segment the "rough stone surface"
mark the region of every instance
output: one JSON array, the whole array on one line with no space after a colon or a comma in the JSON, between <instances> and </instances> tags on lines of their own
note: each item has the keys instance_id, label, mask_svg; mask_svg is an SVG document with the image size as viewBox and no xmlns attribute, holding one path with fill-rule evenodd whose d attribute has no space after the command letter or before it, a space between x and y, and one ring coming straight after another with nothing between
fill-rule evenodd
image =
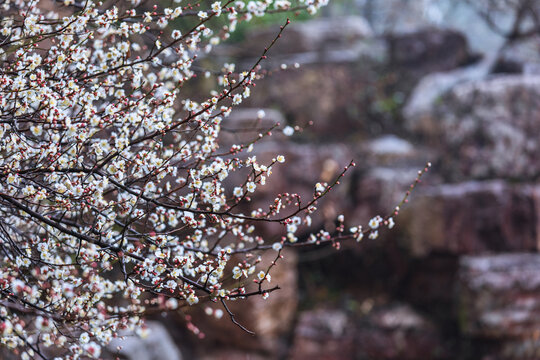
<instances>
[{"instance_id":1,"label":"rough stone surface","mask_svg":"<svg viewBox=\"0 0 540 360\"><path fill-rule=\"evenodd\" d=\"M351 324L346 313L340 310L322 309L311 311L307 311L300 314L295 331L293 347L290 358L295 360L310 359L333 360L353 358L355 345L354 333L354 329Z\"/></svg>"},{"instance_id":2,"label":"rough stone surface","mask_svg":"<svg viewBox=\"0 0 540 360\"><path fill-rule=\"evenodd\" d=\"M376 79L374 74L369 68L357 66L353 63L326 63L320 64L303 65L300 69L275 72L272 76L257 82L257 89L248 101L251 106L271 106L280 109L290 123L305 128L305 138L315 141L336 141L372 132L368 120L370 108L374 102L373 98L378 95L370 92Z\"/></svg>"},{"instance_id":3,"label":"rough stone surface","mask_svg":"<svg viewBox=\"0 0 540 360\"><path fill-rule=\"evenodd\" d=\"M528 38L517 40L506 45L501 51L494 69L495 72L508 73L520 73L529 72L540 65L540 36L536 35Z\"/></svg>"},{"instance_id":4,"label":"rough stone surface","mask_svg":"<svg viewBox=\"0 0 540 360\"><path fill-rule=\"evenodd\" d=\"M459 83L484 79L489 73L494 63L495 57L491 56L482 61L471 65L446 72L437 72L424 76L415 87L403 109L403 114L406 120L406 125L409 130L421 132L425 134L430 134L434 132L437 122L433 123L432 110L443 95Z\"/></svg>"},{"instance_id":5,"label":"rough stone surface","mask_svg":"<svg viewBox=\"0 0 540 360\"><path fill-rule=\"evenodd\" d=\"M345 48L359 40L371 37L372 31L368 23L362 17L352 16L347 17L327 18L322 18L304 22L293 23L286 28L286 34L270 49L270 54L291 54L311 52L319 52L330 51L337 48ZM261 56L261 44L269 44L275 37L279 31L279 26L253 31L242 44L235 55L245 57Z\"/></svg>"},{"instance_id":6,"label":"rough stone surface","mask_svg":"<svg viewBox=\"0 0 540 360\"><path fill-rule=\"evenodd\" d=\"M500 75L487 80L469 82L457 85L437 103L432 112L430 120L431 130L426 128L425 134L430 136L434 145L442 151L441 168L447 178L453 180L468 178L486 178L495 177L517 179L536 179L540 173L540 159L537 155L540 151L540 142L538 138L538 121L540 114L540 76Z\"/></svg>"},{"instance_id":7,"label":"rough stone surface","mask_svg":"<svg viewBox=\"0 0 540 360\"><path fill-rule=\"evenodd\" d=\"M412 67L420 69L424 72L434 71L432 70L441 71L453 69L472 61L466 38L458 31L428 27L413 31L388 35L388 38L391 64L400 67Z\"/></svg>"},{"instance_id":8,"label":"rough stone surface","mask_svg":"<svg viewBox=\"0 0 540 360\"><path fill-rule=\"evenodd\" d=\"M540 255L527 253L479 256L467 256L461 259L459 277L459 306L460 324L463 331L470 336L483 338L504 339L536 339L540 325ZM538 343L534 346L539 350Z\"/></svg>"},{"instance_id":9,"label":"rough stone surface","mask_svg":"<svg viewBox=\"0 0 540 360\"><path fill-rule=\"evenodd\" d=\"M329 309L319 309L306 311L300 314L294 335L293 345L290 359L322 359L326 360L337 359L409 359L444 359L440 338L434 326L427 320L407 305L397 304L374 309L367 315L356 321L351 320L355 317L341 310Z\"/></svg>"},{"instance_id":10,"label":"rough stone surface","mask_svg":"<svg viewBox=\"0 0 540 360\"><path fill-rule=\"evenodd\" d=\"M414 148L412 144L408 141L404 139L398 137L394 135L386 135L375 139L369 142L368 149L372 154L377 155L383 157L410 157L414 152Z\"/></svg>"},{"instance_id":11,"label":"rough stone surface","mask_svg":"<svg viewBox=\"0 0 540 360\"><path fill-rule=\"evenodd\" d=\"M455 320L455 305L454 307L455 295L454 288L456 283L459 261L459 257L455 255L438 254L423 258L409 260L407 272L399 282L396 287L400 298L404 298L417 308L422 310L432 318L443 324L452 324Z\"/></svg>"},{"instance_id":12,"label":"rough stone surface","mask_svg":"<svg viewBox=\"0 0 540 360\"><path fill-rule=\"evenodd\" d=\"M254 352L249 352L227 349L220 349L205 355L203 355L197 360L273 360L277 358L275 356L271 356Z\"/></svg>"},{"instance_id":13,"label":"rough stone surface","mask_svg":"<svg viewBox=\"0 0 540 360\"><path fill-rule=\"evenodd\" d=\"M430 321L407 305L397 304L373 310L364 324L360 326L357 337L357 343L358 349L357 358L364 359L402 359L406 360L435 359L444 359L449 358L444 348L437 330Z\"/></svg>"},{"instance_id":14,"label":"rough stone surface","mask_svg":"<svg viewBox=\"0 0 540 360\"><path fill-rule=\"evenodd\" d=\"M472 181L463 183L449 184L420 188L409 205L403 210L400 221L408 233L408 245L415 256L424 256L432 253L463 254L476 254L488 252L517 251L536 250L538 241L538 190L533 186L513 186L501 181L492 181L478 182Z\"/></svg>"}]
</instances>

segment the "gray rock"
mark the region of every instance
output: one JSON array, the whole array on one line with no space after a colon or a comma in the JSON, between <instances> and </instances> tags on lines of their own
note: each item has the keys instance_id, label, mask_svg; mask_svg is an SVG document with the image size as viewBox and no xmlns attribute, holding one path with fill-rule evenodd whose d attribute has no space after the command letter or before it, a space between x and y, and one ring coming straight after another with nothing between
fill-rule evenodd
<instances>
[{"instance_id":1,"label":"gray rock","mask_svg":"<svg viewBox=\"0 0 540 360\"><path fill-rule=\"evenodd\" d=\"M460 324L463 331L470 336L485 338L514 340L519 339L532 339L540 325L540 255L526 253L478 256L466 256L460 261L459 282L459 304ZM537 342L535 348L539 349Z\"/></svg>"},{"instance_id":2,"label":"gray rock","mask_svg":"<svg viewBox=\"0 0 540 360\"><path fill-rule=\"evenodd\" d=\"M424 73L435 71L441 71L453 69L468 63L474 58L469 49L467 41L464 35L460 32L450 29L431 27L424 27L411 32L399 33L392 33L385 36L389 44L390 59L390 64L394 66L407 68L418 69Z\"/></svg>"},{"instance_id":3,"label":"gray rock","mask_svg":"<svg viewBox=\"0 0 540 360\"><path fill-rule=\"evenodd\" d=\"M321 18L303 22L294 22L288 26L283 35L270 50L270 54L292 54L330 51L340 49L345 49L360 40L372 37L373 33L368 23L362 17L356 16L347 16L343 17ZM261 48L264 44L269 45L279 31L279 27L271 27L254 31L250 33L240 47L237 48L233 55L244 57L252 57L261 55Z\"/></svg>"},{"instance_id":4,"label":"gray rock","mask_svg":"<svg viewBox=\"0 0 540 360\"><path fill-rule=\"evenodd\" d=\"M494 63L495 57L491 56L478 63L446 72L440 72L429 74L422 78L414 89L407 102L403 110L403 114L406 120L406 125L409 130L418 131L429 134L433 132L433 127L438 126L430 122L435 121L431 113L433 108L443 95L459 83L484 79L489 73Z\"/></svg>"},{"instance_id":5,"label":"gray rock","mask_svg":"<svg viewBox=\"0 0 540 360\"><path fill-rule=\"evenodd\" d=\"M430 113L424 119L410 123L420 129L418 133L431 137L433 145L442 153L441 166L447 179L453 181L474 178L484 178L536 179L540 174L540 141L537 135L540 131L538 119L540 118L540 76L500 75L488 79L461 83L455 86L435 104Z\"/></svg>"},{"instance_id":6,"label":"gray rock","mask_svg":"<svg viewBox=\"0 0 540 360\"><path fill-rule=\"evenodd\" d=\"M392 0L381 1L373 0L357 0L355 2L360 12L364 14L374 29L377 33L400 32L409 31L434 23L426 7L425 1L417 0L410 1Z\"/></svg>"},{"instance_id":7,"label":"gray rock","mask_svg":"<svg viewBox=\"0 0 540 360\"><path fill-rule=\"evenodd\" d=\"M372 317L373 324L383 329L395 330L396 329L401 329L408 330L406 329L424 328L429 326L429 322L410 307L406 305L400 305L389 308L383 311L375 312Z\"/></svg>"},{"instance_id":8,"label":"gray rock","mask_svg":"<svg viewBox=\"0 0 540 360\"><path fill-rule=\"evenodd\" d=\"M487 181L485 182L470 182L424 187L419 188L413 196L414 200L404 208L399 220L401 226L408 233L407 244L414 256L425 256L432 253L439 253L459 255L466 254L478 254L499 251L536 251L539 237L537 225L540 218L537 186L510 185L501 181Z\"/></svg>"},{"instance_id":9,"label":"gray rock","mask_svg":"<svg viewBox=\"0 0 540 360\"><path fill-rule=\"evenodd\" d=\"M290 358L299 360L308 358L313 359L317 359L336 360L346 358L354 358L354 329L346 313L342 310L324 309L318 309L303 312L299 315L299 319L295 331L293 345L291 352Z\"/></svg>"},{"instance_id":10,"label":"gray rock","mask_svg":"<svg viewBox=\"0 0 540 360\"><path fill-rule=\"evenodd\" d=\"M370 315L363 321L359 325L358 333L356 337L357 345L356 359L376 359L395 360L445 359L449 358L448 352L444 350L443 343L438 330L433 323L406 304L396 304L374 309Z\"/></svg>"},{"instance_id":11,"label":"gray rock","mask_svg":"<svg viewBox=\"0 0 540 360\"><path fill-rule=\"evenodd\" d=\"M384 156L410 156L414 151L413 145L409 142L394 135L386 135L369 142L368 151L375 155Z\"/></svg>"},{"instance_id":12,"label":"gray rock","mask_svg":"<svg viewBox=\"0 0 540 360\"><path fill-rule=\"evenodd\" d=\"M508 44L501 49L495 68L495 72L525 73L529 73L530 74L534 72L534 68L540 66L540 37L539 35L517 40Z\"/></svg>"},{"instance_id":13,"label":"gray rock","mask_svg":"<svg viewBox=\"0 0 540 360\"><path fill-rule=\"evenodd\" d=\"M493 53L503 44L504 38L492 30L479 15L477 9L464 1L448 0L387 0L383 1L377 0L355 0L359 13L366 17L374 30L378 34L408 32L427 26L434 26L452 28L463 32L474 50L486 53ZM497 16L498 24L504 27L511 25L512 14L509 10ZM350 12L348 5L343 12ZM472 1L476 5L479 1Z\"/></svg>"}]
</instances>

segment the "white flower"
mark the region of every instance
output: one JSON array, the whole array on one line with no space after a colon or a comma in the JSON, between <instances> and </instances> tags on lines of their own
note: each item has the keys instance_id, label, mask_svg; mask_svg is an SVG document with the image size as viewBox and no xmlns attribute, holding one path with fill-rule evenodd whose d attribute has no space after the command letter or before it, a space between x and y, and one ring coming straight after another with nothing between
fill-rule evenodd
<instances>
[{"instance_id":1,"label":"white flower","mask_svg":"<svg viewBox=\"0 0 540 360\"><path fill-rule=\"evenodd\" d=\"M258 278L261 282L264 278L265 280L266 275L267 274L263 271L260 271L257 275Z\"/></svg>"},{"instance_id":2,"label":"white flower","mask_svg":"<svg viewBox=\"0 0 540 360\"><path fill-rule=\"evenodd\" d=\"M175 289L177 286L177 282L174 280L168 280L165 286L167 288L171 289Z\"/></svg>"},{"instance_id":3,"label":"white flower","mask_svg":"<svg viewBox=\"0 0 540 360\"><path fill-rule=\"evenodd\" d=\"M243 195L243 191L242 187L235 187L233 191L234 196L237 197L241 197Z\"/></svg>"},{"instance_id":4,"label":"white flower","mask_svg":"<svg viewBox=\"0 0 540 360\"><path fill-rule=\"evenodd\" d=\"M182 15L182 11L183 11L181 7L177 7L177 9L176 7L173 13L173 16L178 17L181 13ZM182 0L174 0L175 3L181 3Z\"/></svg>"},{"instance_id":5,"label":"white flower","mask_svg":"<svg viewBox=\"0 0 540 360\"><path fill-rule=\"evenodd\" d=\"M185 107L186 110L190 111L194 111L198 108L198 104L195 102L188 100L187 100L184 107Z\"/></svg>"},{"instance_id":6,"label":"white flower","mask_svg":"<svg viewBox=\"0 0 540 360\"><path fill-rule=\"evenodd\" d=\"M221 2L217 1L218 2L214 2L211 6L212 10L219 16L221 13L221 6L222 8Z\"/></svg>"},{"instance_id":7,"label":"white flower","mask_svg":"<svg viewBox=\"0 0 540 360\"><path fill-rule=\"evenodd\" d=\"M2 334L4 336L10 335L12 333L13 327L13 326L9 320L7 320L3 322L0 322L0 334Z\"/></svg>"},{"instance_id":8,"label":"white flower","mask_svg":"<svg viewBox=\"0 0 540 360\"><path fill-rule=\"evenodd\" d=\"M173 298L169 298L165 303L165 306L169 309L174 310L178 308L178 303L177 299Z\"/></svg>"},{"instance_id":9,"label":"white flower","mask_svg":"<svg viewBox=\"0 0 540 360\"><path fill-rule=\"evenodd\" d=\"M321 184L322 183L317 183L315 187L315 189L316 191L321 193L325 191L326 189L325 185Z\"/></svg>"},{"instance_id":10,"label":"white flower","mask_svg":"<svg viewBox=\"0 0 540 360\"><path fill-rule=\"evenodd\" d=\"M391 216L388 220L388 228L391 229L395 226L395 223L392 217Z\"/></svg>"},{"instance_id":11,"label":"white flower","mask_svg":"<svg viewBox=\"0 0 540 360\"><path fill-rule=\"evenodd\" d=\"M374 230L376 231L372 231L369 235L369 239L370 239L374 240L378 238L379 235L378 230Z\"/></svg>"},{"instance_id":12,"label":"white flower","mask_svg":"<svg viewBox=\"0 0 540 360\"><path fill-rule=\"evenodd\" d=\"M18 184L19 180L18 175L11 173L10 173L7 178L8 185L9 184Z\"/></svg>"},{"instance_id":13,"label":"white flower","mask_svg":"<svg viewBox=\"0 0 540 360\"><path fill-rule=\"evenodd\" d=\"M91 342L85 345L84 346L84 350L90 355L95 358L99 358L99 357L101 353L101 346L94 342Z\"/></svg>"},{"instance_id":14,"label":"white flower","mask_svg":"<svg viewBox=\"0 0 540 360\"><path fill-rule=\"evenodd\" d=\"M371 229L377 229L379 226L380 221L379 217L375 217L371 219L368 224L369 225Z\"/></svg>"},{"instance_id":15,"label":"white flower","mask_svg":"<svg viewBox=\"0 0 540 360\"><path fill-rule=\"evenodd\" d=\"M294 234L297 230L298 229L297 225L293 223L288 223L286 227L287 227L287 231Z\"/></svg>"},{"instance_id":16,"label":"white flower","mask_svg":"<svg viewBox=\"0 0 540 360\"><path fill-rule=\"evenodd\" d=\"M178 30L173 30L172 33L172 38L176 40L180 39L182 35L180 31Z\"/></svg>"},{"instance_id":17,"label":"white flower","mask_svg":"<svg viewBox=\"0 0 540 360\"><path fill-rule=\"evenodd\" d=\"M284 135L287 136L292 136L294 134L294 130L291 126L287 126L282 130Z\"/></svg>"},{"instance_id":18,"label":"white flower","mask_svg":"<svg viewBox=\"0 0 540 360\"><path fill-rule=\"evenodd\" d=\"M278 242L276 242L272 245L272 249L276 251L278 251L282 249L282 244Z\"/></svg>"},{"instance_id":19,"label":"white flower","mask_svg":"<svg viewBox=\"0 0 540 360\"><path fill-rule=\"evenodd\" d=\"M35 321L36 327L39 331L45 332L50 330L51 326L52 325L50 320L41 316L38 316Z\"/></svg>"},{"instance_id":20,"label":"white flower","mask_svg":"<svg viewBox=\"0 0 540 360\"><path fill-rule=\"evenodd\" d=\"M246 184L246 188L248 192L252 193L254 192L256 188L256 184L253 182L249 182Z\"/></svg>"},{"instance_id":21,"label":"white flower","mask_svg":"<svg viewBox=\"0 0 540 360\"><path fill-rule=\"evenodd\" d=\"M27 196L30 195L31 195L36 192L35 188L31 185L28 185L23 188L23 194Z\"/></svg>"},{"instance_id":22,"label":"white flower","mask_svg":"<svg viewBox=\"0 0 540 360\"><path fill-rule=\"evenodd\" d=\"M242 270L237 266L233 268L233 278L235 279L239 279L242 275Z\"/></svg>"},{"instance_id":23,"label":"white flower","mask_svg":"<svg viewBox=\"0 0 540 360\"><path fill-rule=\"evenodd\" d=\"M31 126L30 130L34 136L40 136L42 133L42 127L38 125L39 126Z\"/></svg>"},{"instance_id":24,"label":"white flower","mask_svg":"<svg viewBox=\"0 0 540 360\"><path fill-rule=\"evenodd\" d=\"M156 185L152 182L150 182L145 185L145 191L148 192L152 192L156 191Z\"/></svg>"},{"instance_id":25,"label":"white flower","mask_svg":"<svg viewBox=\"0 0 540 360\"><path fill-rule=\"evenodd\" d=\"M286 162L285 161L285 157L282 155L278 155L276 158L277 162L282 163Z\"/></svg>"},{"instance_id":26,"label":"white flower","mask_svg":"<svg viewBox=\"0 0 540 360\"><path fill-rule=\"evenodd\" d=\"M295 243L298 240L296 236L295 237L293 233L287 233L287 237L288 239L291 243Z\"/></svg>"},{"instance_id":27,"label":"white flower","mask_svg":"<svg viewBox=\"0 0 540 360\"><path fill-rule=\"evenodd\" d=\"M90 337L88 333L85 332L80 335L79 340L80 343L85 344L89 343L90 339Z\"/></svg>"},{"instance_id":28,"label":"white flower","mask_svg":"<svg viewBox=\"0 0 540 360\"><path fill-rule=\"evenodd\" d=\"M189 305L193 305L198 303L199 301L198 297L193 293L191 293L186 299Z\"/></svg>"},{"instance_id":29,"label":"white flower","mask_svg":"<svg viewBox=\"0 0 540 360\"><path fill-rule=\"evenodd\" d=\"M239 94L235 94L233 97L233 104L236 105L240 104L242 101L242 96Z\"/></svg>"}]
</instances>

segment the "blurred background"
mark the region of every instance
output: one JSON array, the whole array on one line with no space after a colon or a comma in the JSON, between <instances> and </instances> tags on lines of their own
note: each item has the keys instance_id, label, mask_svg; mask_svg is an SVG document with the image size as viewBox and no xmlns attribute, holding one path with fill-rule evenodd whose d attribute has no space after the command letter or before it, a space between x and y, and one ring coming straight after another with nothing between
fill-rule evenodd
<instances>
[{"instance_id":1,"label":"blurred background","mask_svg":"<svg viewBox=\"0 0 540 360\"><path fill-rule=\"evenodd\" d=\"M540 359L540 188L537 184L540 167L540 0L334 0L314 18L301 13L288 15L293 21L265 61L266 77L258 82L251 98L224 123L223 145L252 138L249 128L265 129L277 122L297 129L290 138L277 134L263 141L254 151L260 159L284 153L288 163L277 168L253 205L265 204L282 190L311 196L314 183L333 179L352 158L358 164L320 205L312 228L332 227L337 214L345 214L347 227L367 222L373 215L390 213L428 160L434 164L397 219L397 227L375 240L365 239L360 243L342 243L340 251L329 247L306 247L285 253L285 259L272 272L272 283L283 288L265 300L257 298L231 305L240 322L257 335L251 336L234 325L226 315L210 305L189 309L184 315L156 317L149 322L149 337L143 341L130 338L119 355L129 359L388 359ZM201 68L235 61L238 70L250 66L274 37L287 15L275 14L241 24L231 40L200 61ZM279 236L279 229L268 226L267 237ZM256 120L259 109L265 109L266 117ZM198 88L185 91L204 91L204 80Z\"/></svg>"}]
</instances>

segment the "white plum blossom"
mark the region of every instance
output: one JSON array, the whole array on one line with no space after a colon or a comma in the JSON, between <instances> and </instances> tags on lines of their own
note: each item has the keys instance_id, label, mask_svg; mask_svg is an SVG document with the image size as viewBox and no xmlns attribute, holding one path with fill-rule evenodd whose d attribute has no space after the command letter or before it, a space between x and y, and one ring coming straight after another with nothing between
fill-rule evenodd
<instances>
[{"instance_id":1,"label":"white plum blossom","mask_svg":"<svg viewBox=\"0 0 540 360\"><path fill-rule=\"evenodd\" d=\"M182 35L180 31L178 30L173 30L171 35L174 40L176 40L180 39Z\"/></svg>"},{"instance_id":2,"label":"white plum blossom","mask_svg":"<svg viewBox=\"0 0 540 360\"><path fill-rule=\"evenodd\" d=\"M99 358L99 357L101 353L101 346L95 342L89 342L83 346L84 350L92 357L95 358Z\"/></svg>"},{"instance_id":3,"label":"white plum blossom","mask_svg":"<svg viewBox=\"0 0 540 360\"><path fill-rule=\"evenodd\" d=\"M318 183L315 186L315 190L320 193L324 192L326 189L326 184Z\"/></svg>"},{"instance_id":4,"label":"white plum blossom","mask_svg":"<svg viewBox=\"0 0 540 360\"><path fill-rule=\"evenodd\" d=\"M233 191L234 196L238 197L242 197L244 193L242 187L235 187Z\"/></svg>"},{"instance_id":5,"label":"white plum blossom","mask_svg":"<svg viewBox=\"0 0 540 360\"><path fill-rule=\"evenodd\" d=\"M290 126L286 126L283 130L283 134L286 136L292 136L294 133L294 128Z\"/></svg>"},{"instance_id":6,"label":"white plum blossom","mask_svg":"<svg viewBox=\"0 0 540 360\"><path fill-rule=\"evenodd\" d=\"M378 228L382 220L380 217L381 216L378 216L371 219L368 224L370 228L374 230Z\"/></svg>"},{"instance_id":7,"label":"white plum blossom","mask_svg":"<svg viewBox=\"0 0 540 360\"><path fill-rule=\"evenodd\" d=\"M246 187L247 191L251 193L255 192L256 186L257 185L253 182L248 182L246 185Z\"/></svg>"},{"instance_id":8,"label":"white plum blossom","mask_svg":"<svg viewBox=\"0 0 540 360\"><path fill-rule=\"evenodd\" d=\"M79 341L81 344L85 344L89 343L90 339L90 337L88 333L86 331L79 336Z\"/></svg>"}]
</instances>

